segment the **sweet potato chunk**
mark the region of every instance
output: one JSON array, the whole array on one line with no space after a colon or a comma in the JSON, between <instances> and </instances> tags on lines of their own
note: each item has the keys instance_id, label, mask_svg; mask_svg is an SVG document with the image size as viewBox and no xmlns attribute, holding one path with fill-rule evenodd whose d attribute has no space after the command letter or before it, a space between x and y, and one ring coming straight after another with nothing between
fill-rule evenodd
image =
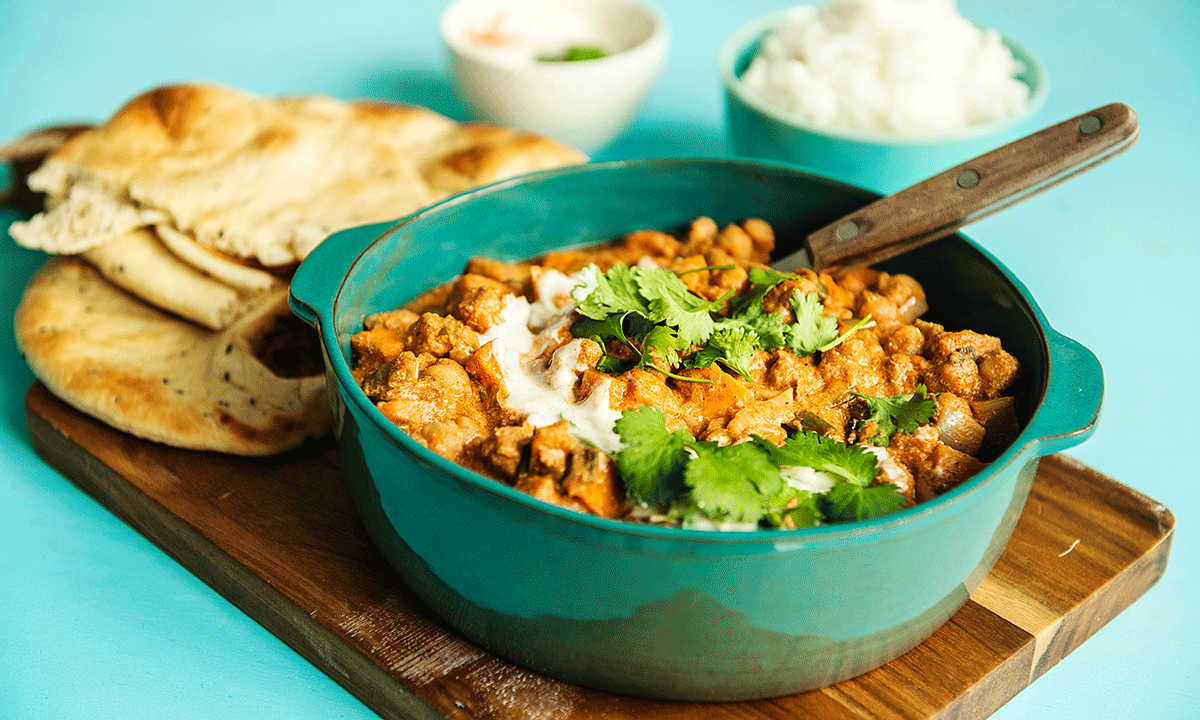
<instances>
[{"instance_id":1,"label":"sweet potato chunk","mask_svg":"<svg viewBox=\"0 0 1200 720\"><path fill-rule=\"evenodd\" d=\"M939 443L916 470L916 497L919 502L923 502L954 488L983 469L984 464L972 456L958 451L944 444Z\"/></svg>"},{"instance_id":2,"label":"sweet potato chunk","mask_svg":"<svg viewBox=\"0 0 1200 720\"><path fill-rule=\"evenodd\" d=\"M499 315L504 306L505 299L514 293L502 282L482 275L464 274L454 284L446 302L447 308L452 315L477 332L484 332L499 323Z\"/></svg>"},{"instance_id":3,"label":"sweet potato chunk","mask_svg":"<svg viewBox=\"0 0 1200 720\"><path fill-rule=\"evenodd\" d=\"M405 344L408 349L415 353L428 353L436 357L448 357L459 363L467 361L479 348L479 337L477 333L454 317L443 316L432 313L424 313L408 327Z\"/></svg>"}]
</instances>

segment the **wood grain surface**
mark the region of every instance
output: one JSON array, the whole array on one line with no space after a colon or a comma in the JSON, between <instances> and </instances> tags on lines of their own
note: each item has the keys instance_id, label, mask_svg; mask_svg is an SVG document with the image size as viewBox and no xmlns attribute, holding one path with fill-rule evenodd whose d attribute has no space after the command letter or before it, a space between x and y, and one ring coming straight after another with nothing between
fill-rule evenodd
<instances>
[{"instance_id":1,"label":"wood grain surface","mask_svg":"<svg viewBox=\"0 0 1200 720\"><path fill-rule=\"evenodd\" d=\"M497 659L453 633L406 588L366 537L343 483L335 447L328 441L270 459L248 459L169 448L120 433L74 410L36 383L26 395L26 417L33 446L51 465L385 718L580 719L588 718L861 719L984 718L1049 669L1150 588L1165 571L1174 525L1173 515L1162 505L1068 458L1054 455L1042 460L1027 506L1004 555L964 608L923 644L880 669L819 691L747 703L688 704L637 700L565 684Z\"/></svg>"}]
</instances>

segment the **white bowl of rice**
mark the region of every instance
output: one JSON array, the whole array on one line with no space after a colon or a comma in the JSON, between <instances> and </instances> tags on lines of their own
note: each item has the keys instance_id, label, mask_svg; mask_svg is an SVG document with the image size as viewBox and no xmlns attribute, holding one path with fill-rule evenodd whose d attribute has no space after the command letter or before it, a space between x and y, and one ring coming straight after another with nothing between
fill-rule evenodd
<instances>
[{"instance_id":1,"label":"white bowl of rice","mask_svg":"<svg viewBox=\"0 0 1200 720\"><path fill-rule=\"evenodd\" d=\"M801 5L753 20L732 33L719 52L719 65L726 98L727 130L733 151L740 156L788 162L879 192L893 192L1036 130L1049 85L1045 68L1031 52L994 30L980 27L959 15L952 0L831 0L824 4Z\"/></svg>"}]
</instances>

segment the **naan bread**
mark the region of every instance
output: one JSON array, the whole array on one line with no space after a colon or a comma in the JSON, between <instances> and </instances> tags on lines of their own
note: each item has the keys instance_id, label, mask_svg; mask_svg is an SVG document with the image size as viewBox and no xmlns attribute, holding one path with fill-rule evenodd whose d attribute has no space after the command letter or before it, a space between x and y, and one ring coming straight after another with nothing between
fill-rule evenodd
<instances>
[{"instance_id":1,"label":"naan bread","mask_svg":"<svg viewBox=\"0 0 1200 720\"><path fill-rule=\"evenodd\" d=\"M56 254L29 283L16 317L17 341L36 376L64 401L121 430L175 446L245 455L266 455L285 451L329 430L324 379L315 333L293 316L286 304L286 277L330 233L351 226L397 219L453 193L529 171L586 161L586 156L555 141L504 128L460 124L424 108L306 96L263 99L234 89L199 84L158 88L133 99L104 124L71 136L25 179L30 189L46 194L46 210L9 228L19 244Z\"/></svg>"},{"instance_id":2,"label":"naan bread","mask_svg":"<svg viewBox=\"0 0 1200 720\"><path fill-rule=\"evenodd\" d=\"M209 249L267 266L296 264L330 233L357 225L396 219L458 191L533 170L586 161L585 155L552 140L504 128L461 124L424 108L373 102L346 102L322 96L257 97L234 89L203 85L161 87L131 100L103 125L75 136L58 149L27 180L32 189L46 193L49 211L12 227L11 234L22 245L55 253L78 253L145 225L166 223Z\"/></svg>"},{"instance_id":3,"label":"naan bread","mask_svg":"<svg viewBox=\"0 0 1200 720\"><path fill-rule=\"evenodd\" d=\"M289 311L285 289L276 290L250 314L218 334L156 309L108 283L91 265L77 257L51 257L28 283L14 317L16 342L36 377L56 395L78 409L135 436L180 447L251 456L269 455L295 448L309 438L322 436L329 431L329 413L315 334Z\"/></svg>"},{"instance_id":4,"label":"naan bread","mask_svg":"<svg viewBox=\"0 0 1200 720\"><path fill-rule=\"evenodd\" d=\"M278 287L284 283L279 278L264 270L239 263L220 253L200 246L192 237L177 230L170 225L160 224L155 226L155 234L165 247L178 259L207 276L243 293L255 294Z\"/></svg>"},{"instance_id":5,"label":"naan bread","mask_svg":"<svg viewBox=\"0 0 1200 720\"><path fill-rule=\"evenodd\" d=\"M163 242L154 228L139 228L83 252L82 257L91 263L109 281L154 306L171 312L213 330L223 329L252 308L259 294L273 288L283 288L285 283L262 271L250 268L241 269L263 276L253 290L242 289L218 280L181 259ZM162 232L183 248L190 249L187 244L172 236L173 231L167 227Z\"/></svg>"}]
</instances>

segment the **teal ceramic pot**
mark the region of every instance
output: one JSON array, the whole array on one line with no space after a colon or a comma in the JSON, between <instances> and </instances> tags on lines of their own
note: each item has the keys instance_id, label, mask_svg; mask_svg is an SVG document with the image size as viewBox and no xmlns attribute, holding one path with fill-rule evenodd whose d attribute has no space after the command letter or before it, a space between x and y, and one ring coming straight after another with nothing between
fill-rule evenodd
<instances>
[{"instance_id":1,"label":"teal ceramic pot","mask_svg":"<svg viewBox=\"0 0 1200 720\"><path fill-rule=\"evenodd\" d=\"M998 262L969 240L956 235L886 263L885 270L908 272L925 284L933 310L925 317L954 328L966 327L999 336L1025 368L1018 390L1023 432L989 469L946 495L888 518L858 524L779 532L727 533L642 526L588 516L552 506L444 460L409 438L375 409L351 378L349 341L368 313L400 306L420 292L457 275L472 254L517 261L556 247L603 241L639 228L674 228L705 214L722 223L758 216L774 224L784 253L811 231L875 199L869 192L786 166L742 161L680 159L593 164L538 173L462 194L399 221L346 230L330 237L303 262L291 285L292 308L320 332L344 474L367 530L406 583L462 636L511 661L563 681L628 695L677 700L744 700L806 691L866 672L904 653L932 633L959 608L1000 556L1025 502L1039 456L1079 443L1092 432L1102 392L1101 368L1092 353L1052 330L1024 287Z\"/></svg>"},{"instance_id":2,"label":"teal ceramic pot","mask_svg":"<svg viewBox=\"0 0 1200 720\"><path fill-rule=\"evenodd\" d=\"M1030 87L1030 100L1026 113L1014 119L982 125L941 137L914 139L879 133L833 129L814 126L765 102L739 80L757 53L764 35L785 21L787 10L752 21L731 34L718 52L718 65L725 95L727 136L731 147L738 156L789 163L886 194L894 192L1042 128L1037 115L1044 106L1050 83L1044 66L1033 54L1009 38L1002 40L1025 69L1018 78Z\"/></svg>"}]
</instances>

